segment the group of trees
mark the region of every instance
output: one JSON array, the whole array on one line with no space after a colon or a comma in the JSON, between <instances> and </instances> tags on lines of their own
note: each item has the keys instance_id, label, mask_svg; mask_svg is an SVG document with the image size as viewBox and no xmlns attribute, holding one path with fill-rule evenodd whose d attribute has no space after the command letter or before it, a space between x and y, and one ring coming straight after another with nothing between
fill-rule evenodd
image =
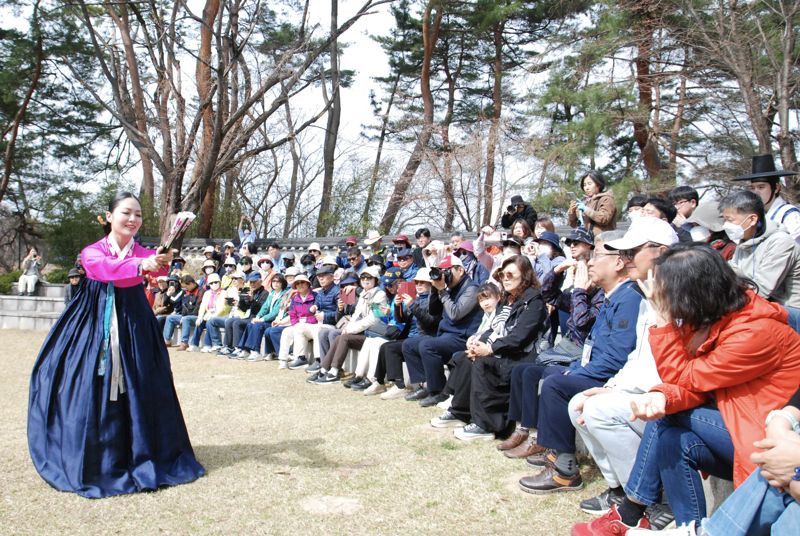
<instances>
[{"instance_id":1,"label":"group of trees","mask_svg":"<svg viewBox=\"0 0 800 536\"><path fill-rule=\"evenodd\" d=\"M710 185L747 171L750 154L776 152L784 168L797 169L798 81L796 34L800 1L675 0L329 0L208 0L195 4L149 0L0 0L3 12L14 17L18 29L0 29L0 122L4 171L0 185L0 248L19 235L31 241L97 201L85 193L89 183L113 188L133 176L150 217L147 234L163 233L176 211L193 209L203 217L194 232L200 236L230 235L242 211L253 216L261 236L323 235L362 232L375 226L388 233L420 223L437 228L474 230L497 220L509 195L520 192L542 210L562 210L582 168L600 168L621 199L631 190L658 192L680 182ZM389 9L395 22L388 34L372 36L385 53L386 69L369 101L375 117L356 140L338 132L343 113L341 91L353 82L355 73L341 68L362 52L348 46L348 30L378 9ZM800 193L798 183L788 183L791 193Z\"/></svg>"}]
</instances>

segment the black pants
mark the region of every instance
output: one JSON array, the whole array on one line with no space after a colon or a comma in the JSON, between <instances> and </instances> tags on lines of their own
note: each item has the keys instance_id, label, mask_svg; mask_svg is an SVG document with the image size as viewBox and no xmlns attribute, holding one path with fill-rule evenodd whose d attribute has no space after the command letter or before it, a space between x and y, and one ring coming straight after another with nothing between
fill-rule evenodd
<instances>
[{"instance_id":1,"label":"black pants","mask_svg":"<svg viewBox=\"0 0 800 536\"><path fill-rule=\"evenodd\" d=\"M242 336L247 326L250 322L251 318L244 318L228 317L225 321L225 326L223 345L228 348L232 348L241 341Z\"/></svg>"},{"instance_id":2,"label":"black pants","mask_svg":"<svg viewBox=\"0 0 800 536\"><path fill-rule=\"evenodd\" d=\"M385 380L391 382L395 382L399 381L404 383L404 378L402 365L404 361L402 350L403 340L398 340L385 343L380 347L376 372L377 383L384 384Z\"/></svg>"},{"instance_id":3,"label":"black pants","mask_svg":"<svg viewBox=\"0 0 800 536\"><path fill-rule=\"evenodd\" d=\"M506 432L509 426L508 412L510 395L511 371L520 361L492 356L481 357L473 362L468 359L465 352L458 352L453 359L448 385L453 391L453 398L449 411L459 419L476 424L486 431L502 434Z\"/></svg>"}]
</instances>

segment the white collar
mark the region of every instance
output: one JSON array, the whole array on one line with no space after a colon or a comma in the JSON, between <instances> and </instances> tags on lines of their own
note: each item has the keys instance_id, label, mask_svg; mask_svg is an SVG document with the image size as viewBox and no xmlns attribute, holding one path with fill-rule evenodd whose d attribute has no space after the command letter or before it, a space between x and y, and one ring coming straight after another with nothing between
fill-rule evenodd
<instances>
[{"instance_id":1,"label":"white collar","mask_svg":"<svg viewBox=\"0 0 800 536\"><path fill-rule=\"evenodd\" d=\"M107 239L111 252L116 255L118 260L126 257L132 254L132 249L135 241L131 238L124 248L120 248L120 247L110 233L107 237Z\"/></svg>"}]
</instances>

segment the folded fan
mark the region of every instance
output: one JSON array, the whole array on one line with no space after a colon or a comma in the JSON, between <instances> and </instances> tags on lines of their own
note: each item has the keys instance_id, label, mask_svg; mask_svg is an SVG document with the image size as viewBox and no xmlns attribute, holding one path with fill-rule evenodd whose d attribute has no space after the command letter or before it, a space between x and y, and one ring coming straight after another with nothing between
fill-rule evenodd
<instances>
[{"instance_id":1,"label":"folded fan","mask_svg":"<svg viewBox=\"0 0 800 536\"><path fill-rule=\"evenodd\" d=\"M185 212L179 212L176 216L166 242L160 247L165 251L171 250L174 243L176 241L183 236L187 229L196 218L195 214L186 210Z\"/></svg>"}]
</instances>

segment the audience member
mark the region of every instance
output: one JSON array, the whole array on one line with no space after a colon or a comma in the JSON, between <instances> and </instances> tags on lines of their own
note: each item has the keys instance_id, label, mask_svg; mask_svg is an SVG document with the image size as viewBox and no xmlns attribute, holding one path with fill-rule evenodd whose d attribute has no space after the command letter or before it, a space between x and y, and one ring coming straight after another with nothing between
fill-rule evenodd
<instances>
[{"instance_id":1,"label":"audience member","mask_svg":"<svg viewBox=\"0 0 800 536\"><path fill-rule=\"evenodd\" d=\"M461 261L467 275L478 286L482 285L489 280L489 273L483 263L479 262L475 256L473 242L469 240L464 240L459 243L458 248L453 252Z\"/></svg>"},{"instance_id":2,"label":"audience member","mask_svg":"<svg viewBox=\"0 0 800 536\"><path fill-rule=\"evenodd\" d=\"M425 258L423 254L424 249L426 248L431 241L431 233L429 229L425 228L420 228L415 233L416 246L413 250L414 254L414 261L417 266L420 267L426 266Z\"/></svg>"},{"instance_id":3,"label":"audience member","mask_svg":"<svg viewBox=\"0 0 800 536\"><path fill-rule=\"evenodd\" d=\"M723 259L729 261L733 256L736 246L730 239L724 230L724 222L717 201L706 201L698 206L687 220L686 223L691 225L690 233L693 241L706 243L713 249L719 252Z\"/></svg>"},{"instance_id":4,"label":"audience member","mask_svg":"<svg viewBox=\"0 0 800 536\"><path fill-rule=\"evenodd\" d=\"M189 340L192 328L194 327L197 320L201 303L203 292L193 277L189 275L185 275L181 280L182 294L179 302L174 305L173 314L169 315L166 320L163 333L165 341L169 347L175 328L179 325L181 326L179 351L183 351L189 349ZM215 277L219 277L216 273Z\"/></svg>"},{"instance_id":5,"label":"audience member","mask_svg":"<svg viewBox=\"0 0 800 536\"><path fill-rule=\"evenodd\" d=\"M646 204L642 210L642 215L658 218L670 223L675 230L681 242L687 243L692 242L691 234L686 230L675 225L673 221L677 215L677 210L671 203L663 199L656 197L652 197L648 199Z\"/></svg>"},{"instance_id":6,"label":"audience member","mask_svg":"<svg viewBox=\"0 0 800 536\"><path fill-rule=\"evenodd\" d=\"M673 205L677 213L672 223L690 232L693 226L691 222L688 222L688 218L692 215L699 203L699 197L698 192L693 188L685 185L676 187L669 192L668 197L669 202Z\"/></svg>"},{"instance_id":7,"label":"audience member","mask_svg":"<svg viewBox=\"0 0 800 536\"><path fill-rule=\"evenodd\" d=\"M75 297L80 287L83 276L77 268L71 268L68 273L68 285L65 286L64 303L67 304Z\"/></svg>"},{"instance_id":8,"label":"audience member","mask_svg":"<svg viewBox=\"0 0 800 536\"><path fill-rule=\"evenodd\" d=\"M585 195L582 201L571 201L567 212L568 224L573 228L581 226L596 234L600 232L615 229L617 212L613 192L605 192L606 185L605 180L600 173L594 170L586 172L580 182L580 187Z\"/></svg>"},{"instance_id":9,"label":"audience member","mask_svg":"<svg viewBox=\"0 0 800 536\"><path fill-rule=\"evenodd\" d=\"M265 300L253 319L246 327L237 345L238 350L231 354L236 357L250 361L257 361L262 358L261 349L263 340L267 349L263 354L264 360L271 360L278 356L268 335L270 329L277 326L274 322L279 322L282 309L287 292L287 281L281 273L274 273L268 281L269 291ZM284 312L289 306L283 307Z\"/></svg>"},{"instance_id":10,"label":"audience member","mask_svg":"<svg viewBox=\"0 0 800 536\"><path fill-rule=\"evenodd\" d=\"M513 195L506 211L501 218L501 226L506 229L511 229L513 224L519 219L523 219L527 222L529 229L534 229L537 219L537 212L530 204L526 203L520 195Z\"/></svg>"},{"instance_id":11,"label":"audience member","mask_svg":"<svg viewBox=\"0 0 800 536\"><path fill-rule=\"evenodd\" d=\"M35 247L31 247L22 262L22 272L18 284L19 296L31 296L35 295L35 287L41 278L41 274L40 270L43 265L40 255Z\"/></svg>"}]
</instances>

